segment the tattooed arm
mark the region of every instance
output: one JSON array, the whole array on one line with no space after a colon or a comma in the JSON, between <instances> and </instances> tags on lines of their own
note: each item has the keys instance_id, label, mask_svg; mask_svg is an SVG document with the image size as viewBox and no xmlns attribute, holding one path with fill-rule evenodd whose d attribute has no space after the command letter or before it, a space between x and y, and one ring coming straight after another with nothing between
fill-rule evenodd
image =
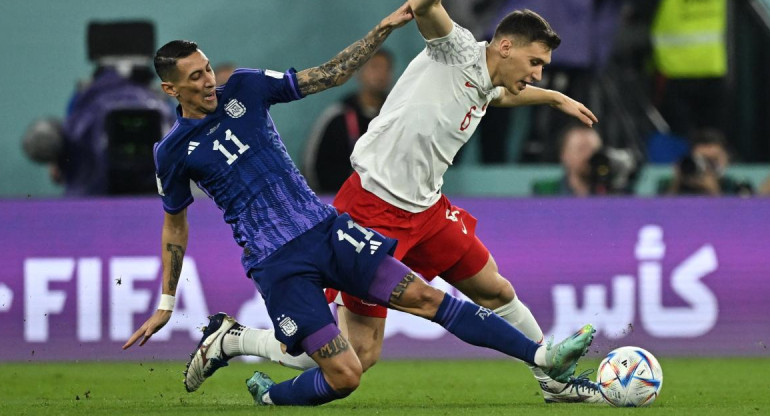
<instances>
[{"instance_id":1,"label":"tattooed arm","mask_svg":"<svg viewBox=\"0 0 770 416\"><path fill-rule=\"evenodd\" d=\"M162 282L162 294L175 295L177 286L181 272L183 258L186 250L188 239L188 224L187 220L186 209L175 215L165 213L164 222L162 232L162 263L163 267Z\"/></svg>"},{"instance_id":2,"label":"tattooed arm","mask_svg":"<svg viewBox=\"0 0 770 416\"><path fill-rule=\"evenodd\" d=\"M188 240L188 223L185 209L177 214L165 214L161 240L162 240L162 294L175 296L177 286L181 273L182 263ZM144 345L149 338L169 321L172 311L158 309L129 339L122 348L127 349L141 338L140 346Z\"/></svg>"},{"instance_id":3,"label":"tattooed arm","mask_svg":"<svg viewBox=\"0 0 770 416\"><path fill-rule=\"evenodd\" d=\"M303 70L297 73L297 78L300 90L303 95L314 94L345 83L365 62L369 60L384 41L393 30L406 24L413 18L410 6L406 3L383 20L363 38L344 49L329 61L319 66Z\"/></svg>"}]
</instances>

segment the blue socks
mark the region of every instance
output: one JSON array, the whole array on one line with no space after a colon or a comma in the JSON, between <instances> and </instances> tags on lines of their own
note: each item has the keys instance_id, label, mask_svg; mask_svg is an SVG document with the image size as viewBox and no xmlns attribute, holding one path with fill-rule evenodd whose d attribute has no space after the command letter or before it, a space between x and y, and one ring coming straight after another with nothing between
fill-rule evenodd
<instances>
[{"instance_id":1,"label":"blue socks","mask_svg":"<svg viewBox=\"0 0 770 416\"><path fill-rule=\"evenodd\" d=\"M341 394L337 392L328 384L319 368L314 368L308 370L293 378L274 385L268 390L270 399L274 404L279 405L312 406L322 404L348 396L345 394Z\"/></svg>"},{"instance_id":2,"label":"blue socks","mask_svg":"<svg viewBox=\"0 0 770 416\"><path fill-rule=\"evenodd\" d=\"M529 339L525 335L488 309L472 303L455 298L449 294L445 294L444 298L435 316L432 320L442 326L460 339L470 344L490 348L504 353L534 365L535 353L540 345Z\"/></svg>"},{"instance_id":3,"label":"blue socks","mask_svg":"<svg viewBox=\"0 0 770 416\"><path fill-rule=\"evenodd\" d=\"M535 353L540 346L487 308L455 298L446 293L433 320L462 340L470 344L493 349L522 360L530 364L534 364ZM276 384L268 390L270 399L276 405L312 406L323 404L347 396L336 391L328 384L319 368L313 368L292 379Z\"/></svg>"}]
</instances>

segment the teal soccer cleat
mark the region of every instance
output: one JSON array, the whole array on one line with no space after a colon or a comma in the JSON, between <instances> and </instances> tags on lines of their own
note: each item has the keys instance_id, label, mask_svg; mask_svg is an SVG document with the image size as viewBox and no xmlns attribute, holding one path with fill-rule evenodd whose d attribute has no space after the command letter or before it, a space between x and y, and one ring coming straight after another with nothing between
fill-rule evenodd
<instances>
[{"instance_id":1,"label":"teal soccer cleat","mask_svg":"<svg viewBox=\"0 0 770 416\"><path fill-rule=\"evenodd\" d=\"M261 406L266 405L270 405L273 403L262 400L264 395L275 383L267 374L257 371L256 371L253 376L246 380L246 385L255 402L255 405Z\"/></svg>"},{"instance_id":2,"label":"teal soccer cleat","mask_svg":"<svg viewBox=\"0 0 770 416\"><path fill-rule=\"evenodd\" d=\"M575 371L579 358L585 354L592 341L595 330L592 325L587 324L574 334L555 345L548 342L546 354L546 361L550 366L542 368L548 376L557 381L568 384Z\"/></svg>"}]
</instances>

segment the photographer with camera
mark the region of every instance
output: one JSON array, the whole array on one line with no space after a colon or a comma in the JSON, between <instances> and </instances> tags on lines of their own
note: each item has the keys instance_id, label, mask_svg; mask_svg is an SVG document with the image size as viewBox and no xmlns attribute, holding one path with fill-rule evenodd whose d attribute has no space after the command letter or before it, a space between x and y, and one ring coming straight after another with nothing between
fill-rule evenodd
<instances>
[{"instance_id":1,"label":"photographer with camera","mask_svg":"<svg viewBox=\"0 0 770 416\"><path fill-rule=\"evenodd\" d=\"M603 147L602 140L597 131L584 125L571 124L562 132L559 143L559 150L561 164L564 172L562 178L553 180L540 180L533 183L533 194L540 195L582 196L597 195L630 194L632 188L632 184L637 168L637 162L628 150Z\"/></svg>"},{"instance_id":2,"label":"photographer with camera","mask_svg":"<svg viewBox=\"0 0 770 416\"><path fill-rule=\"evenodd\" d=\"M690 136L691 146L691 153L681 158L674 168L674 176L670 183L663 182L659 189L670 195L707 195L711 196L730 195L752 195L754 191L752 185L745 181L739 182L725 174L730 161L724 136L719 130L711 128L704 128L696 131Z\"/></svg>"},{"instance_id":3,"label":"photographer with camera","mask_svg":"<svg viewBox=\"0 0 770 416\"><path fill-rule=\"evenodd\" d=\"M67 117L63 120L45 118L33 122L22 139L22 149L32 161L47 165L52 182L65 186L64 195L69 197L128 194L149 194L157 192L153 154L153 143L157 142L175 121L173 109L166 96L152 86L155 76L151 66L155 45L154 24L147 21L118 21L114 22L90 22L87 31L88 59L96 65L91 80L79 85L68 106Z\"/></svg>"}]
</instances>

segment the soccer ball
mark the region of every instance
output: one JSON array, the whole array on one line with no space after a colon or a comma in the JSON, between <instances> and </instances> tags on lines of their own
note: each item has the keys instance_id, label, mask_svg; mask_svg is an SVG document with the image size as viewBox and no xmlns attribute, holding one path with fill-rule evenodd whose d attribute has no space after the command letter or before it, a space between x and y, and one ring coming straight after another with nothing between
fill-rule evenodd
<instances>
[{"instance_id":1,"label":"soccer ball","mask_svg":"<svg viewBox=\"0 0 770 416\"><path fill-rule=\"evenodd\" d=\"M606 400L614 406L623 407L638 407L650 405L659 394L662 385L663 377L662 370L656 358L649 352L639 347L625 346L616 349L610 352L599 365L597 382L601 393Z\"/></svg>"}]
</instances>

